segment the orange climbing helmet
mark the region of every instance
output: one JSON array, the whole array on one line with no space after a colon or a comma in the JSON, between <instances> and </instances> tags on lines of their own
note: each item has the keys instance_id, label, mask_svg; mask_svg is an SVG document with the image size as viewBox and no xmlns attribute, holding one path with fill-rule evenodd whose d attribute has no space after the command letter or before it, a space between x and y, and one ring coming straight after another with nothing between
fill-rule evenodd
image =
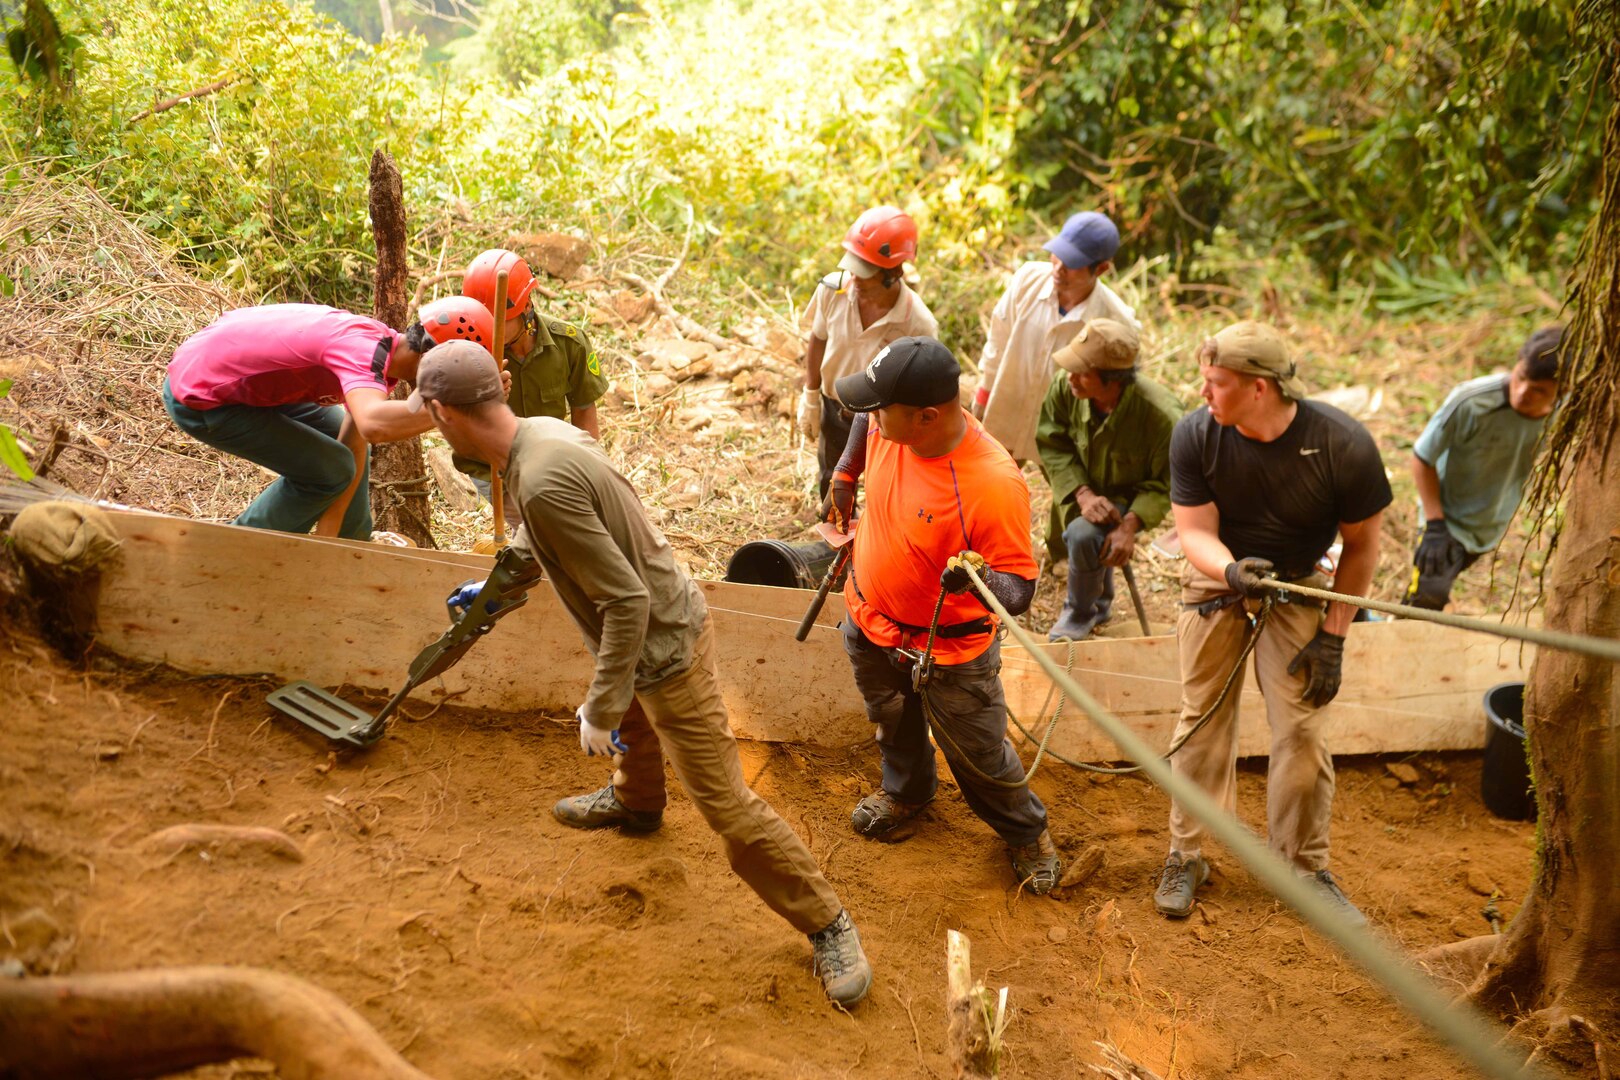
<instances>
[{"instance_id":1,"label":"orange climbing helmet","mask_svg":"<svg viewBox=\"0 0 1620 1080\"><path fill-rule=\"evenodd\" d=\"M884 269L894 269L916 257L918 233L914 220L898 208L891 206L880 206L864 211L848 231L841 245L847 252L868 263Z\"/></svg>"},{"instance_id":2,"label":"orange climbing helmet","mask_svg":"<svg viewBox=\"0 0 1620 1080\"><path fill-rule=\"evenodd\" d=\"M484 347L485 351L493 351L493 317L485 305L468 296L449 296L423 306L418 312L418 321L435 344L442 344L455 340L470 340Z\"/></svg>"},{"instance_id":3,"label":"orange climbing helmet","mask_svg":"<svg viewBox=\"0 0 1620 1080\"><path fill-rule=\"evenodd\" d=\"M479 302L493 314L494 308L497 276L502 269L508 272L508 288L505 319L515 318L526 309L535 283L532 272L523 257L507 249L490 249L477 256L469 266L463 280L463 295Z\"/></svg>"}]
</instances>

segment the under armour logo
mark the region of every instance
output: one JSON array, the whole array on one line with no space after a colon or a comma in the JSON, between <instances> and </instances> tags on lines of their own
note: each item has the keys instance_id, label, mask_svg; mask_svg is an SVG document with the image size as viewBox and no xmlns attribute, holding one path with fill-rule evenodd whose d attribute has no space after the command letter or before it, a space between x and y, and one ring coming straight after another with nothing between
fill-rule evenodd
<instances>
[{"instance_id":1,"label":"under armour logo","mask_svg":"<svg viewBox=\"0 0 1620 1080\"><path fill-rule=\"evenodd\" d=\"M933 515L927 513L923 508L919 508L916 516L920 519L926 519L926 523L931 523L933 519Z\"/></svg>"}]
</instances>

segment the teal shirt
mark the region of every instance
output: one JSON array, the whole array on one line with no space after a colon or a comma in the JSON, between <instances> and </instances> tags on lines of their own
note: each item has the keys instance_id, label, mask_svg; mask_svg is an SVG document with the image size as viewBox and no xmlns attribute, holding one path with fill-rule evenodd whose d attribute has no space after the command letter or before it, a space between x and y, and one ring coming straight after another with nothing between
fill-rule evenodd
<instances>
[{"instance_id":1,"label":"teal shirt","mask_svg":"<svg viewBox=\"0 0 1620 1080\"><path fill-rule=\"evenodd\" d=\"M1124 391L1113 412L1094 420L1091 401L1077 398L1069 388L1067 372L1058 371L1042 404L1036 435L1038 456L1054 496L1046 541L1054 562L1068 557L1062 537L1063 529L1081 514L1072 496L1082 485L1136 513L1146 530L1156 527L1169 512L1169 452L1172 431L1184 412L1181 403L1170 390L1140 375Z\"/></svg>"},{"instance_id":2,"label":"teal shirt","mask_svg":"<svg viewBox=\"0 0 1620 1080\"><path fill-rule=\"evenodd\" d=\"M1520 501L1546 420L1525 418L1513 409L1508 399L1508 374L1472 379L1453 390L1413 447L1415 455L1438 472L1442 506L1449 532L1473 555L1493 551L1505 534Z\"/></svg>"}]
</instances>

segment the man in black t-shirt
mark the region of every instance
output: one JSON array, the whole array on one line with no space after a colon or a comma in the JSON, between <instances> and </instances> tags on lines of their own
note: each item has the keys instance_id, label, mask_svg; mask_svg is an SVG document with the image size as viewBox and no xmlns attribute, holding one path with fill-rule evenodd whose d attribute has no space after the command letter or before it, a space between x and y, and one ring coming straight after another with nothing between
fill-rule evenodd
<instances>
[{"instance_id":1,"label":"man in black t-shirt","mask_svg":"<svg viewBox=\"0 0 1620 1080\"><path fill-rule=\"evenodd\" d=\"M1245 321L1222 330L1199 349L1205 407L1185 416L1175 427L1170 450L1171 502L1187 565L1177 633L1183 691L1177 739L1210 708L1237 662L1251 627L1247 612L1271 591L1260 582L1270 577L1323 587L1316 565L1339 533L1344 539L1334 587L1345 594L1365 595L1376 567L1381 516L1393 497L1376 445L1363 426L1337 409L1307 400L1281 335L1271 326ZM1366 922L1328 871L1328 837L1334 782L1332 759L1321 734L1322 710L1339 690L1344 637L1355 610L1338 602L1322 608L1283 595L1255 645L1254 666L1272 734L1267 786L1269 844L1321 888L1351 922ZM1202 786L1230 812L1235 810L1240 672L1222 708L1172 757L1172 770ZM1200 851L1204 827L1172 799L1170 850L1154 898L1157 910L1168 917L1186 917L1209 868Z\"/></svg>"}]
</instances>

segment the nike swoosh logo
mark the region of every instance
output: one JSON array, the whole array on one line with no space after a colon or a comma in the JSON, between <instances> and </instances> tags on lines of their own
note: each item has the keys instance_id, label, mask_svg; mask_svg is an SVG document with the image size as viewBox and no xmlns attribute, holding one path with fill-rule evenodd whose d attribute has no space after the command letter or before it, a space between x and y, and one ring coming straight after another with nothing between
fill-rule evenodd
<instances>
[{"instance_id":1,"label":"nike swoosh logo","mask_svg":"<svg viewBox=\"0 0 1620 1080\"><path fill-rule=\"evenodd\" d=\"M1316 454L1320 452L1320 448L1309 449L1303 448L1299 451L1302 456L1306 456Z\"/></svg>"}]
</instances>

